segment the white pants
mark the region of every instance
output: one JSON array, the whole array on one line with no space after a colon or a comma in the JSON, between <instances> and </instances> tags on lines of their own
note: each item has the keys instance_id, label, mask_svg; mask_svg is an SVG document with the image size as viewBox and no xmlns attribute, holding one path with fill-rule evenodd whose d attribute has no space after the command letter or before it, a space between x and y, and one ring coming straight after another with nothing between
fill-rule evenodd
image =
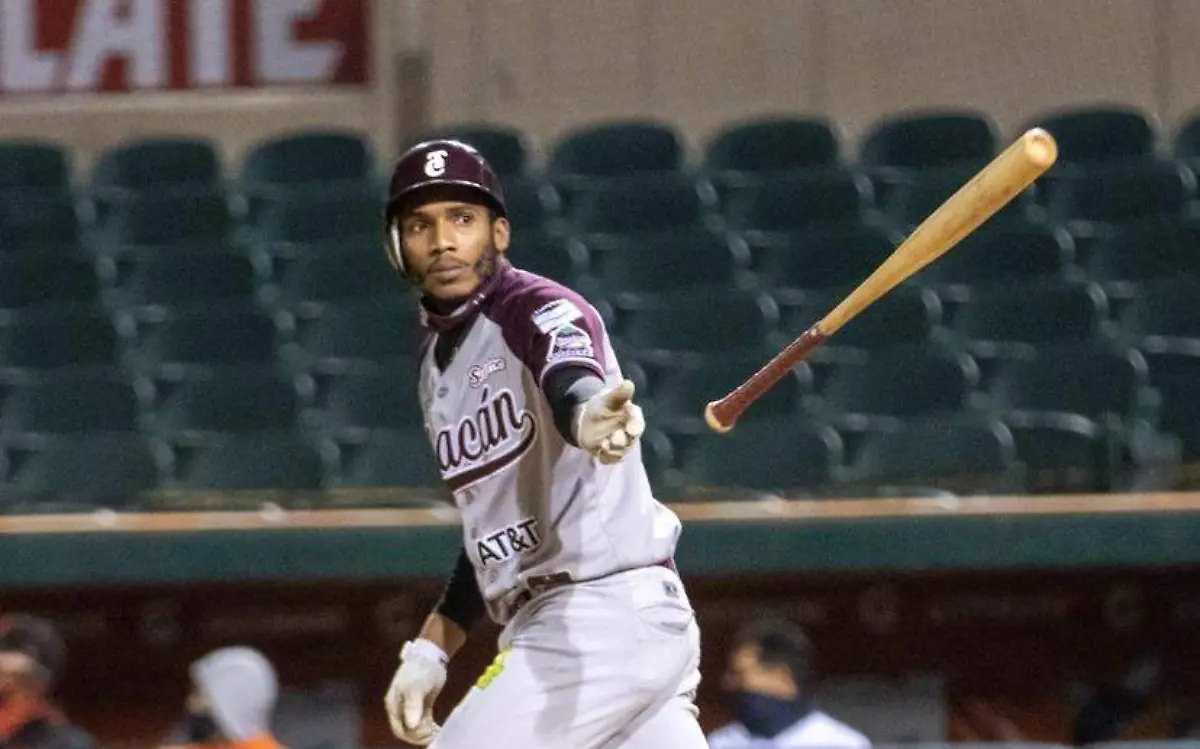
<instances>
[{"instance_id":1,"label":"white pants","mask_svg":"<svg viewBox=\"0 0 1200 749\"><path fill-rule=\"evenodd\" d=\"M699 749L707 748L693 700L699 681L699 628L680 579L667 568L651 567L549 590L524 606L502 632L496 660L450 715L432 749L478 749L485 746L527 749Z\"/></svg>"}]
</instances>

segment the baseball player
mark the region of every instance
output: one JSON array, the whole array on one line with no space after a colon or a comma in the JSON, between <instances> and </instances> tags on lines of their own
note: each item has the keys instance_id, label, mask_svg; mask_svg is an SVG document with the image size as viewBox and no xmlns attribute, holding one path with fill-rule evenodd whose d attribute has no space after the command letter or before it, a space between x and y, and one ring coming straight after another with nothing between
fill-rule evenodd
<instances>
[{"instance_id":1,"label":"baseball player","mask_svg":"<svg viewBox=\"0 0 1200 749\"><path fill-rule=\"evenodd\" d=\"M582 297L558 283L513 267L506 258L511 233L500 183L482 154L460 141L438 140L416 145L400 158L392 175L385 221L387 255L403 279L418 289L425 334L419 369L419 400L442 477L452 491L463 521L463 547L442 596L417 636L405 644L384 703L395 735L412 744L447 749L505 746L527 749L705 748L693 697L699 681L699 632L692 609L672 560L681 527L677 516L653 497L641 460L639 438L645 427L632 382L623 378L599 315ZM431 710L446 679L447 664L484 613L502 626L497 658L439 728Z\"/></svg>"}]
</instances>

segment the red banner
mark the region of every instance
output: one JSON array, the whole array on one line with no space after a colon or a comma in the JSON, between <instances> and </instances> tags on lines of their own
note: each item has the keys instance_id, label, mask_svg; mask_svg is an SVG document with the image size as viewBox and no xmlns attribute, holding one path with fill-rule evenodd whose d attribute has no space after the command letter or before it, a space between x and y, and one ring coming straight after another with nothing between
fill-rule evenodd
<instances>
[{"instance_id":1,"label":"red banner","mask_svg":"<svg viewBox=\"0 0 1200 749\"><path fill-rule=\"evenodd\" d=\"M205 89L258 88L285 85L361 85L368 80L369 0L0 0L0 96L12 97L20 95Z\"/></svg>"}]
</instances>

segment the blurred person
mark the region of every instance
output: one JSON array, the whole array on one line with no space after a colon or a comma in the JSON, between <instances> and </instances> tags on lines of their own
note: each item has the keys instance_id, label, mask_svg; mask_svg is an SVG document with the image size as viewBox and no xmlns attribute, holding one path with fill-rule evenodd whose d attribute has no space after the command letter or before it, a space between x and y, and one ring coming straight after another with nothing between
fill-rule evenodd
<instances>
[{"instance_id":1,"label":"blurred person","mask_svg":"<svg viewBox=\"0 0 1200 749\"><path fill-rule=\"evenodd\" d=\"M51 622L35 616L19 614L0 618L0 749L92 749L94 742L88 733L70 723L51 697L66 657L65 643Z\"/></svg>"},{"instance_id":2,"label":"blurred person","mask_svg":"<svg viewBox=\"0 0 1200 749\"><path fill-rule=\"evenodd\" d=\"M734 720L708 736L710 749L868 749L871 745L869 739L861 733L820 710L816 704L810 642L800 628L782 619L766 618L749 624L737 632L733 641L724 682Z\"/></svg>"},{"instance_id":3,"label":"blurred person","mask_svg":"<svg viewBox=\"0 0 1200 749\"><path fill-rule=\"evenodd\" d=\"M190 665L192 687L185 704L186 716L178 731L164 742L164 747L194 746L219 746L225 749L284 749L274 735L272 727L278 694L278 684L276 674L268 659L257 650L246 647L227 647L212 652Z\"/></svg>"}]
</instances>

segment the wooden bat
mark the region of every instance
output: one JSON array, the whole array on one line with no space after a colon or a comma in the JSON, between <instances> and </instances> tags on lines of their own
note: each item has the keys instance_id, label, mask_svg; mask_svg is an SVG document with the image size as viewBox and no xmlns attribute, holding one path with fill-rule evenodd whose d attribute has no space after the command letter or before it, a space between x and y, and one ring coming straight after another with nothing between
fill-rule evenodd
<instances>
[{"instance_id":1,"label":"wooden bat","mask_svg":"<svg viewBox=\"0 0 1200 749\"><path fill-rule=\"evenodd\" d=\"M823 318L807 330L743 383L721 399L706 404L705 419L710 428L721 433L729 432L747 408L770 389L813 350L871 304L952 248L1023 191L1057 160L1057 145L1053 137L1040 127L1026 132L927 217L873 273Z\"/></svg>"}]
</instances>

